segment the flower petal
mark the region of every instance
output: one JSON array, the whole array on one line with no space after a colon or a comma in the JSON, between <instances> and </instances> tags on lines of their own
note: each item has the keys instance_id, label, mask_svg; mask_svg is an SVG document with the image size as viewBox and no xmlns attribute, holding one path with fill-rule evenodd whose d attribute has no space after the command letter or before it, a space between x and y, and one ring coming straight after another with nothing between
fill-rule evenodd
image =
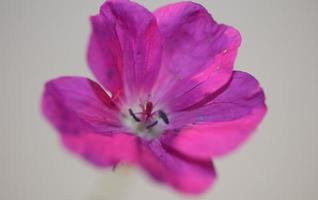
<instances>
[{"instance_id":1,"label":"flower petal","mask_svg":"<svg viewBox=\"0 0 318 200\"><path fill-rule=\"evenodd\" d=\"M162 69L155 89L158 103L164 102L171 111L177 111L186 108L212 93L228 81L231 75L234 62L241 39L239 32L233 28L222 24L217 24L205 8L198 4L190 2L181 2L163 7L155 12L159 28L163 38L163 48Z\"/></svg>"},{"instance_id":2,"label":"flower petal","mask_svg":"<svg viewBox=\"0 0 318 200\"><path fill-rule=\"evenodd\" d=\"M201 193L205 191L212 185L216 178L215 171L211 160L196 160L188 158L171 150L166 149L162 145L158 140L147 142L143 142L143 144L139 146L140 148L140 163L145 170L155 179L158 181L169 184L177 190L186 193L197 194Z\"/></svg>"},{"instance_id":3,"label":"flower petal","mask_svg":"<svg viewBox=\"0 0 318 200\"><path fill-rule=\"evenodd\" d=\"M42 109L44 114L47 118L60 132L64 133L75 134L82 131L84 132L90 131L103 133L121 129L121 124L117 112L118 114L117 108L110 98L98 84L86 78L78 77L62 77L50 81L46 83L44 94L42 100Z\"/></svg>"},{"instance_id":4,"label":"flower petal","mask_svg":"<svg viewBox=\"0 0 318 200\"><path fill-rule=\"evenodd\" d=\"M147 10L138 4L128 1L108 1L101 7L100 14L91 18L93 28L88 49L88 59L89 65L99 81L109 90L112 92L113 96L121 96L124 91L127 100L131 100L137 97L141 93L149 93L157 77L160 65L161 49L161 41L155 17Z\"/></svg>"},{"instance_id":5,"label":"flower petal","mask_svg":"<svg viewBox=\"0 0 318 200\"><path fill-rule=\"evenodd\" d=\"M107 27L112 26L111 22L107 21L103 16L98 15L91 18L92 28L93 29L90 38L88 47L87 58L89 66L92 71L97 79L105 88L111 92L114 97L122 95L123 91L123 84L121 74L121 60L120 56L121 54L121 50L119 42L117 38L115 30Z\"/></svg>"},{"instance_id":6,"label":"flower petal","mask_svg":"<svg viewBox=\"0 0 318 200\"><path fill-rule=\"evenodd\" d=\"M122 162L126 164L131 164L135 162L136 156L137 138L131 135L118 133L111 135L107 135L92 133L83 133L79 135L72 135L66 134L62 136L62 140L64 145L75 154L79 155L86 160L98 167L103 167L114 166Z\"/></svg>"},{"instance_id":7,"label":"flower petal","mask_svg":"<svg viewBox=\"0 0 318 200\"><path fill-rule=\"evenodd\" d=\"M117 114L118 110L109 97L98 84L86 78L78 77L63 77L49 81L46 85L42 101L42 109L44 114L47 118L60 133L62 141L67 148L80 155L94 164L98 166L107 166L116 164L121 161L124 162L130 162L134 160L135 152L135 137L127 134L122 134L123 129L120 124Z\"/></svg>"},{"instance_id":8,"label":"flower petal","mask_svg":"<svg viewBox=\"0 0 318 200\"><path fill-rule=\"evenodd\" d=\"M244 72L234 72L231 80L226 87L222 88L209 103L202 107L191 110L178 113L171 117L171 130L181 128L180 132L175 136L170 135L169 138L163 138L164 142L181 152L191 156L206 158L223 155L237 148L241 143L245 141L256 128L263 118L266 112L265 99L264 93L256 79Z\"/></svg>"}]
</instances>

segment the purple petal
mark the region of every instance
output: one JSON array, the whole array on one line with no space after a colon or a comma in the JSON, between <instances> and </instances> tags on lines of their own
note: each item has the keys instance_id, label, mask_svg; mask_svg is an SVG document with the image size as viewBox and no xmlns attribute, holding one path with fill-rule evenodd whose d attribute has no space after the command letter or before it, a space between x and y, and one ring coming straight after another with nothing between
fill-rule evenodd
<instances>
[{"instance_id":1,"label":"purple petal","mask_svg":"<svg viewBox=\"0 0 318 200\"><path fill-rule=\"evenodd\" d=\"M125 134L121 134L123 129L118 118L118 109L113 103L110 98L98 84L86 78L78 77L62 77L49 81L46 85L42 101L42 109L44 114L50 123L60 132L62 140L65 146L94 164L100 166L106 166L115 164L121 161L133 161L135 153L135 137Z\"/></svg>"},{"instance_id":2,"label":"purple petal","mask_svg":"<svg viewBox=\"0 0 318 200\"><path fill-rule=\"evenodd\" d=\"M48 119L60 132L65 133L75 134L82 131L107 132L114 130L120 130L121 124L117 112L117 108L113 103L110 98L98 84L86 78L78 77L62 77L50 81L46 83L44 94L42 100L42 108L44 114Z\"/></svg>"},{"instance_id":3,"label":"purple petal","mask_svg":"<svg viewBox=\"0 0 318 200\"><path fill-rule=\"evenodd\" d=\"M141 6L135 3L127 1L108 1L101 7L100 14L91 18L93 28L88 49L88 59L89 65L99 81L109 90L112 92L113 96L121 96L124 91L127 100L131 100L140 94L149 93L157 77L160 65L161 49L161 44L160 37L155 17L147 10Z\"/></svg>"},{"instance_id":4,"label":"purple petal","mask_svg":"<svg viewBox=\"0 0 318 200\"><path fill-rule=\"evenodd\" d=\"M112 23L108 21L101 15L96 15L98 16L91 17L92 29L93 29L91 34L89 43L88 48L88 53L87 58L89 66L92 71L100 83L113 94L114 97L121 96L123 92L123 84L121 74L120 75L122 68L120 55L122 54L119 42L117 39L116 32L112 29L107 27L112 26Z\"/></svg>"},{"instance_id":5,"label":"purple petal","mask_svg":"<svg viewBox=\"0 0 318 200\"><path fill-rule=\"evenodd\" d=\"M136 153L137 138L131 135L118 133L109 136L107 135L98 134L94 133L85 133L78 135L72 135L66 134L62 136L62 140L64 145L70 150L96 166L103 167L114 166L119 163L131 164L135 163L137 152Z\"/></svg>"},{"instance_id":6,"label":"purple petal","mask_svg":"<svg viewBox=\"0 0 318 200\"><path fill-rule=\"evenodd\" d=\"M150 142L145 142L139 146L140 148L140 163L145 170L156 180L170 185L175 188L175 189L185 193L197 194L201 193L205 191L212 185L216 178L215 171L211 160L194 160L186 157L170 150L164 148L158 139Z\"/></svg>"},{"instance_id":7,"label":"purple petal","mask_svg":"<svg viewBox=\"0 0 318 200\"><path fill-rule=\"evenodd\" d=\"M231 76L233 65L241 39L239 32L233 28L222 24L217 24L206 10L205 8L198 4L190 2L183 2L166 6L156 11L155 15L158 21L158 25L163 38L163 49L162 68L156 88L157 101L166 104L171 111L175 111L184 109L209 95L226 83Z\"/></svg>"},{"instance_id":8,"label":"purple petal","mask_svg":"<svg viewBox=\"0 0 318 200\"><path fill-rule=\"evenodd\" d=\"M204 106L199 108L193 108L193 110L176 113L171 116L171 125L170 129L177 129L181 128L180 132L174 137L164 138L163 140L172 147L188 155L202 158L206 158L223 155L235 149L246 140L257 127L266 113L265 98L263 91L255 78L248 74L243 72L234 72L231 81L215 95L214 99Z\"/></svg>"}]
</instances>

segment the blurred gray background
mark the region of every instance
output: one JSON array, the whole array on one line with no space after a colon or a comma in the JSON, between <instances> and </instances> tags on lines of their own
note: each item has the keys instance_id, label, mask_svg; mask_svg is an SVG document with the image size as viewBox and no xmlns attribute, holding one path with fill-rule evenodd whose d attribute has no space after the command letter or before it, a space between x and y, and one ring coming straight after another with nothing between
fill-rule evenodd
<instances>
[{"instance_id":1,"label":"blurred gray background","mask_svg":"<svg viewBox=\"0 0 318 200\"><path fill-rule=\"evenodd\" d=\"M163 186L159 186L151 181L142 173L134 169L120 168L115 174L109 170L103 171L97 170L66 152L59 144L57 135L41 116L39 109L39 102L44 81L62 75L80 75L92 77L86 65L85 54L89 30L88 16L97 13L103 0L0 0L0 7L0 96L0 128L0 200L7 200L137 200L188 199ZM255 200L284 199L289 200L318 199L318 134L317 130L318 100L317 88L318 60L317 50L318 42L318 0L212 0L210 1L195 1L203 4L213 15L217 21L234 26L242 32L243 40L236 64L236 69L247 71L256 76L266 91L269 111L264 121L252 139L237 152L225 158L216 161L219 178L214 188L203 196L189 199L216 200ZM173 2L168 0L156 1L139 0L138 2L152 10L165 4Z\"/></svg>"}]
</instances>

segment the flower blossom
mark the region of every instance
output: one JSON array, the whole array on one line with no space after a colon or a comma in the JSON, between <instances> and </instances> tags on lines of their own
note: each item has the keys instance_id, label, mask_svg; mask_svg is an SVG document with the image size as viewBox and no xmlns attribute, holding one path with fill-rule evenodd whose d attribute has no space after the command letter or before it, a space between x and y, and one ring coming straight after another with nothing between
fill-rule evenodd
<instances>
[{"instance_id":1,"label":"flower blossom","mask_svg":"<svg viewBox=\"0 0 318 200\"><path fill-rule=\"evenodd\" d=\"M151 12L138 4L127 0L109 0L101 6L99 14L91 17L92 31L89 40L87 58L89 67L99 83L84 77L67 76L54 79L46 83L42 101L42 109L46 118L59 132L63 145L72 152L98 167L107 168L122 164L138 166L150 175L156 181L167 184L182 193L198 194L204 192L215 182L216 174L212 159L222 156L236 149L245 141L258 126L266 112L264 93L256 79L247 73L233 70L234 63L241 40L240 33L233 27L217 23L202 5L191 2L182 2L168 5Z\"/></svg>"}]
</instances>

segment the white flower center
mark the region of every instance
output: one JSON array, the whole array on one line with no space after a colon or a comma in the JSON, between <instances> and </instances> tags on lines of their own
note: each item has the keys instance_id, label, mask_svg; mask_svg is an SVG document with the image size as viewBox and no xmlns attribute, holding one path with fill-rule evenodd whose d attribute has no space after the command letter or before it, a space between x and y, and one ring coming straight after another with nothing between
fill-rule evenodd
<instances>
[{"instance_id":1,"label":"white flower center","mask_svg":"<svg viewBox=\"0 0 318 200\"><path fill-rule=\"evenodd\" d=\"M135 107L123 109L123 123L129 130L137 135L142 138L151 140L152 139L156 138L162 134L169 123L169 120L167 114L162 110L158 109L158 110L154 109L152 102L147 102L146 104Z\"/></svg>"}]
</instances>

